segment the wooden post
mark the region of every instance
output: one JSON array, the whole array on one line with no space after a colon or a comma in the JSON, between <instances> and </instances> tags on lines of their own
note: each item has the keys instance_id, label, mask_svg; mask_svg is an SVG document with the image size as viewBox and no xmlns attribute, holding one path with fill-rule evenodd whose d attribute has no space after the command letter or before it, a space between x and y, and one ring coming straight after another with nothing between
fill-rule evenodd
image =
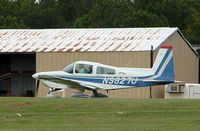
<instances>
[{"instance_id":1,"label":"wooden post","mask_svg":"<svg viewBox=\"0 0 200 131\"><path fill-rule=\"evenodd\" d=\"M151 45L150 58L150 66L152 69L153 65L153 46ZM152 87L150 85L150 100L152 97Z\"/></svg>"}]
</instances>

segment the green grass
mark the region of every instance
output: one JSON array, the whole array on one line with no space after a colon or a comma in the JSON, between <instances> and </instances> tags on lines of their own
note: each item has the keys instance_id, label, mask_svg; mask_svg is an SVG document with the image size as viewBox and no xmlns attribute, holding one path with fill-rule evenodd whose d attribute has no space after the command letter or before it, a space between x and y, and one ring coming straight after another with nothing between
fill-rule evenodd
<instances>
[{"instance_id":1,"label":"green grass","mask_svg":"<svg viewBox=\"0 0 200 131\"><path fill-rule=\"evenodd\" d=\"M88 131L134 131L170 131L200 131L200 100L173 100L153 99L149 100L121 99L72 99L62 98L58 99L38 98L6 98L1 97L0 100L0 130L19 131L39 131L37 130L46 131L64 130L81 131L83 130ZM20 117L15 114L19 113L23 116Z\"/></svg>"}]
</instances>

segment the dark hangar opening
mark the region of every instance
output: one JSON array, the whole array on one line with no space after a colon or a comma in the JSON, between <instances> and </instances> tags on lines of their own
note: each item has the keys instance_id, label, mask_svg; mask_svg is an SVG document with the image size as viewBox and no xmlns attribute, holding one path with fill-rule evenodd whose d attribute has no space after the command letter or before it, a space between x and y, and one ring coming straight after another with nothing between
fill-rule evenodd
<instances>
[{"instance_id":1,"label":"dark hangar opening","mask_svg":"<svg viewBox=\"0 0 200 131\"><path fill-rule=\"evenodd\" d=\"M35 81L32 77L32 76L36 71L36 55L34 54L0 54L0 96L28 96L33 97L35 94Z\"/></svg>"}]
</instances>

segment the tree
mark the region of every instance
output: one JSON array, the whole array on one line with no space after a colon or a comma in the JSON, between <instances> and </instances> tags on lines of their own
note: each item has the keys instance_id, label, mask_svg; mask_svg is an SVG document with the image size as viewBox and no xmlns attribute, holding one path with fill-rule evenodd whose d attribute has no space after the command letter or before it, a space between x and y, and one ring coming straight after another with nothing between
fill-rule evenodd
<instances>
[{"instance_id":1,"label":"tree","mask_svg":"<svg viewBox=\"0 0 200 131\"><path fill-rule=\"evenodd\" d=\"M104 28L125 27L163 27L161 26L169 27L178 27L192 44L199 44L200 42L199 32L200 2L199 0L37 0L38 2L35 0L0 0L0 28L67 28L96 28L100 27Z\"/></svg>"},{"instance_id":2,"label":"tree","mask_svg":"<svg viewBox=\"0 0 200 131\"><path fill-rule=\"evenodd\" d=\"M185 34L187 38L188 38L191 43L196 44L200 44L200 15L199 11L196 11L194 10L191 16L186 19L188 20L186 20L188 24L187 25L187 26L185 30Z\"/></svg>"},{"instance_id":3,"label":"tree","mask_svg":"<svg viewBox=\"0 0 200 131\"><path fill-rule=\"evenodd\" d=\"M129 24L127 25L130 27L161 27L165 26L165 27L169 25L168 22L168 20L164 17L156 15L157 14L150 13L146 11L139 11L135 12L132 12L130 19L128 21Z\"/></svg>"},{"instance_id":4,"label":"tree","mask_svg":"<svg viewBox=\"0 0 200 131\"><path fill-rule=\"evenodd\" d=\"M16 8L17 4L15 4L21 0L17 1L3 0L1 0L0 3L0 11L1 9L0 16L0 28L27 28L26 24L24 22L22 17L20 16L23 16L19 13L22 13L22 10L19 10L22 8Z\"/></svg>"},{"instance_id":5,"label":"tree","mask_svg":"<svg viewBox=\"0 0 200 131\"><path fill-rule=\"evenodd\" d=\"M11 16L0 16L0 28L3 29L10 29L15 28L13 29L18 28L27 28L25 24L24 25L23 21L19 20L17 17Z\"/></svg>"},{"instance_id":6,"label":"tree","mask_svg":"<svg viewBox=\"0 0 200 131\"><path fill-rule=\"evenodd\" d=\"M81 27L120 27L126 27L127 25L127 21L131 11L130 9L130 5L128 4L133 4L129 1L125 0L112 1L114 0L100 0L102 1L97 0L92 2L95 2L93 3L91 8L88 13L82 16L79 17L81 18L76 19L74 26L76 27L80 27L80 26L76 24L80 23L79 24L81 23ZM88 22L83 22L86 20ZM85 23L86 25L83 24Z\"/></svg>"}]
</instances>

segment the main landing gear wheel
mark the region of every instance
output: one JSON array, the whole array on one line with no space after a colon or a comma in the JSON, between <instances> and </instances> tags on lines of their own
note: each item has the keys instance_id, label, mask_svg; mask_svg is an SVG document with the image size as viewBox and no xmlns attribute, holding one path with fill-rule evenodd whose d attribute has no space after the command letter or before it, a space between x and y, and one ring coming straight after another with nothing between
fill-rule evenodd
<instances>
[{"instance_id":1,"label":"main landing gear wheel","mask_svg":"<svg viewBox=\"0 0 200 131\"><path fill-rule=\"evenodd\" d=\"M89 98L89 95L85 94L81 92L78 92L71 94L71 97L74 98Z\"/></svg>"}]
</instances>

